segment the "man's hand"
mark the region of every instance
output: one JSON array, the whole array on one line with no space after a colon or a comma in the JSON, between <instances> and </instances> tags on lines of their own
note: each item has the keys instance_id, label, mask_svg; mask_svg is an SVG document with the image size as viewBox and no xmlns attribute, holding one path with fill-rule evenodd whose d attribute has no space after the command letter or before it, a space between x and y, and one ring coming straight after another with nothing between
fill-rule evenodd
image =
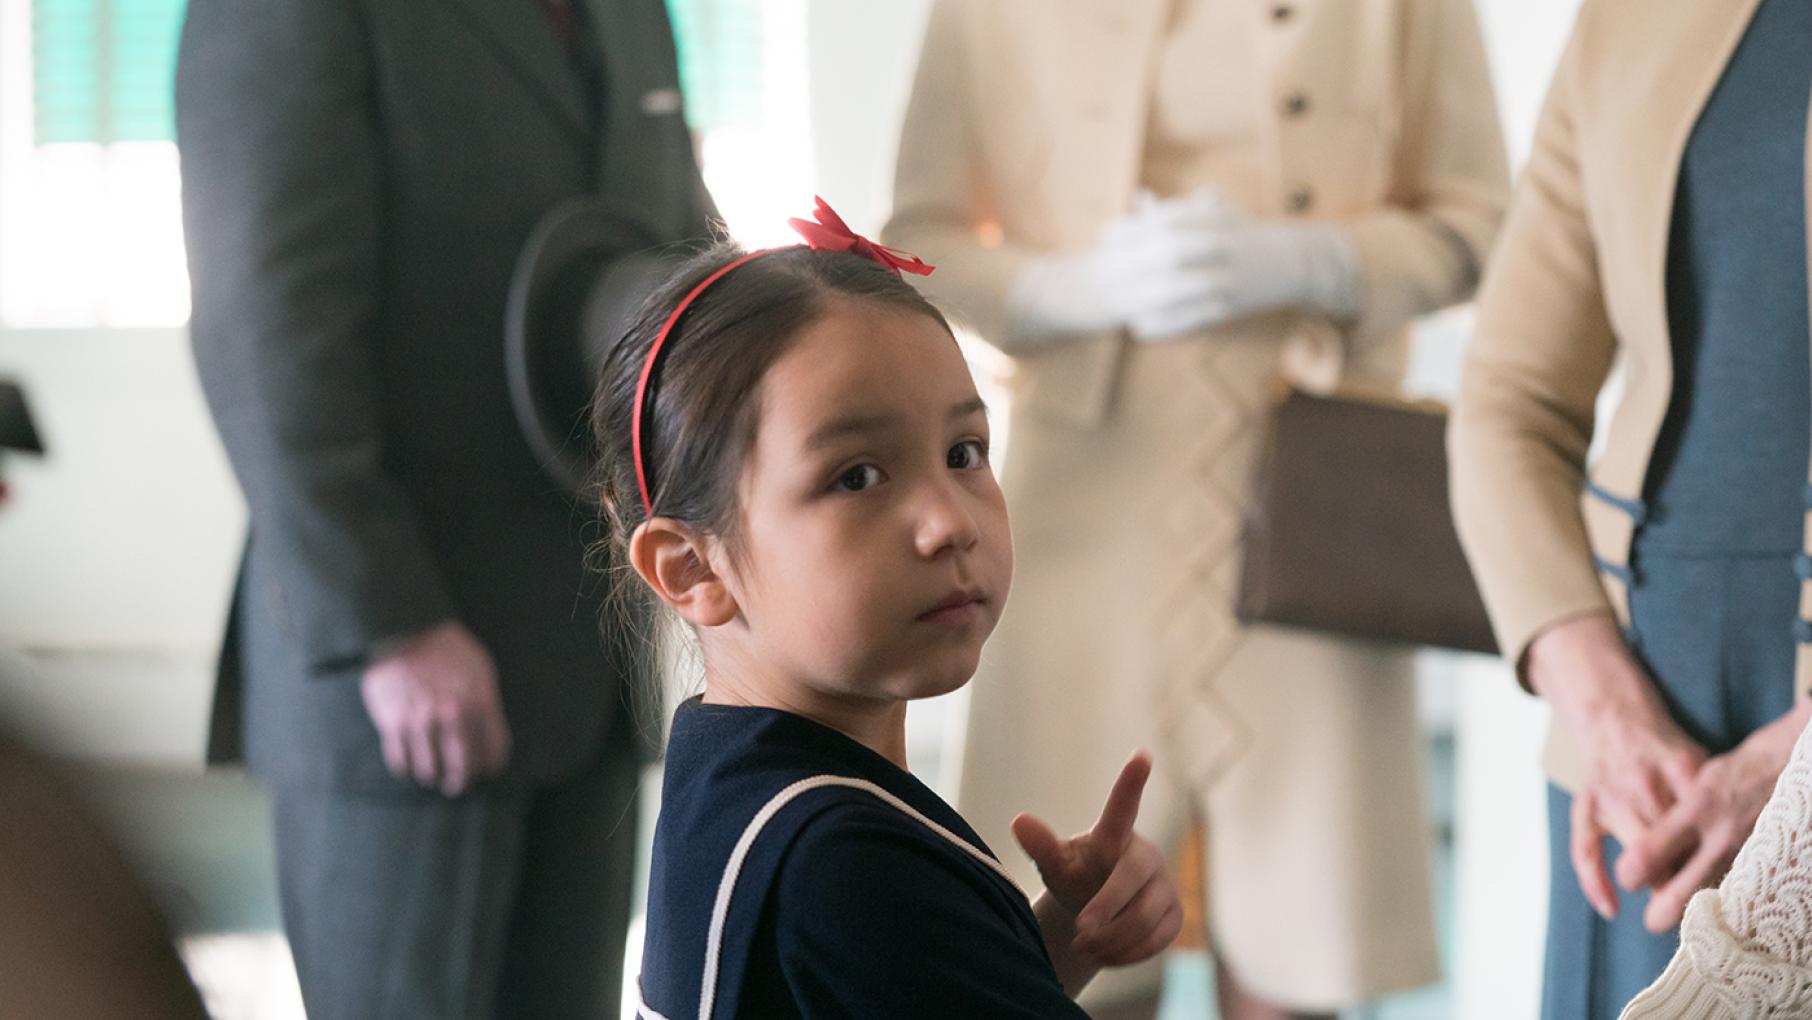
<instances>
[{"instance_id":1,"label":"man's hand","mask_svg":"<svg viewBox=\"0 0 1812 1020\"><path fill-rule=\"evenodd\" d=\"M1141 752L1128 762L1115 784L1096 824L1088 832L1061 841L1043 821L1022 813L1011 823L1014 835L1043 877L1048 892L1073 920L1072 947L1096 966L1130 964L1152 957L1170 945L1181 930L1182 912L1178 894L1158 849L1133 831L1142 792L1151 771L1151 760Z\"/></svg>"},{"instance_id":2,"label":"man's hand","mask_svg":"<svg viewBox=\"0 0 1812 1020\"><path fill-rule=\"evenodd\" d=\"M369 663L360 682L365 707L380 735L385 763L393 775L437 788L448 797L460 795L476 778L500 771L509 759L511 739L502 709L495 666L486 650L463 625L449 621L415 636L400 647Z\"/></svg>"}]
</instances>

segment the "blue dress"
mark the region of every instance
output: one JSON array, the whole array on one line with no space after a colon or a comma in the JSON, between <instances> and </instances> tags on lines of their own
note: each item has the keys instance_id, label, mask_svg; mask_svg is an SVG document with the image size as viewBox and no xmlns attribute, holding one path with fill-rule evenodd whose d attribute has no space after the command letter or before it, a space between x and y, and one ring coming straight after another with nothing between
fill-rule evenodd
<instances>
[{"instance_id":1,"label":"blue dress","mask_svg":"<svg viewBox=\"0 0 1812 1020\"><path fill-rule=\"evenodd\" d=\"M1657 684L1675 722L1711 754L1724 753L1792 707L1796 643L1812 639L1812 628L1797 621L1801 577L1812 573L1812 561L1800 554L1809 496L1808 455L1812 442L1812 329L1808 323L1804 153L1812 71L1812 0L1763 0L1700 116L1682 157L1669 238L1666 285L1674 379L1670 404L1652 458L1642 503L1623 507L1637 519L1631 554L1629 641ZM1678 933L1649 934L1641 924L1648 894L1619 892L1619 913L1613 922L1597 918L1581 894L1569 860L1570 797L1550 789L1551 889L1543 1016L1549 1020L1610 1020L1661 972L1674 954ZM1607 839L1605 857L1613 862L1621 847Z\"/></svg>"},{"instance_id":2,"label":"blue dress","mask_svg":"<svg viewBox=\"0 0 1812 1020\"><path fill-rule=\"evenodd\" d=\"M673 723L653 851L641 985L644 1018L701 1018L707 996L711 1018L886 1018L970 1017L1087 1019L1061 988L1026 896L1007 878L990 851L954 809L906 771L845 735L794 714L772 709L707 705L695 699L681 706Z\"/></svg>"}]
</instances>

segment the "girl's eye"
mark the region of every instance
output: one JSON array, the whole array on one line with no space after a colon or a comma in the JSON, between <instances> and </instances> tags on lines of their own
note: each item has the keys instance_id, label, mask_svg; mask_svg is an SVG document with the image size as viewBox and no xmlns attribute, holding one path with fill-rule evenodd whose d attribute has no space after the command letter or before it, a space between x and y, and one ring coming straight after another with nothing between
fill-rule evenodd
<instances>
[{"instance_id":1,"label":"girl's eye","mask_svg":"<svg viewBox=\"0 0 1812 1020\"><path fill-rule=\"evenodd\" d=\"M985 443L980 440L966 440L952 447L947 455L947 467L957 470L970 470L980 468L986 464L988 451Z\"/></svg>"},{"instance_id":2,"label":"girl's eye","mask_svg":"<svg viewBox=\"0 0 1812 1020\"><path fill-rule=\"evenodd\" d=\"M850 468L838 477L834 487L839 491L854 492L864 491L880 483L883 477L879 468L871 464L864 464Z\"/></svg>"}]
</instances>

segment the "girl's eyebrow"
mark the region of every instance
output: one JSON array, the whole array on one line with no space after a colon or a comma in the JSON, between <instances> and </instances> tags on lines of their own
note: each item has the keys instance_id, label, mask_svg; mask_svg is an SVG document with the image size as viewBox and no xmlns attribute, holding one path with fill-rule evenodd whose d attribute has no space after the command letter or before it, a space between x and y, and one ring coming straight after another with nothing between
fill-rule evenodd
<instances>
[{"instance_id":1,"label":"girl's eyebrow","mask_svg":"<svg viewBox=\"0 0 1812 1020\"><path fill-rule=\"evenodd\" d=\"M847 436L862 436L882 431L900 419L895 415L882 413L878 414L854 415L833 419L818 427L809 437L806 444L808 449L815 450L828 446Z\"/></svg>"},{"instance_id":2,"label":"girl's eyebrow","mask_svg":"<svg viewBox=\"0 0 1812 1020\"><path fill-rule=\"evenodd\" d=\"M978 413L986 413L988 404L978 396L959 403L952 408L948 417L953 420L969 416Z\"/></svg>"},{"instance_id":3,"label":"girl's eyebrow","mask_svg":"<svg viewBox=\"0 0 1812 1020\"><path fill-rule=\"evenodd\" d=\"M851 415L833 419L816 428L806 440L807 449L816 450L828 446L845 437L872 435L900 423L900 416L889 413ZM953 421L988 410L985 401L978 396L952 405L947 417Z\"/></svg>"}]
</instances>

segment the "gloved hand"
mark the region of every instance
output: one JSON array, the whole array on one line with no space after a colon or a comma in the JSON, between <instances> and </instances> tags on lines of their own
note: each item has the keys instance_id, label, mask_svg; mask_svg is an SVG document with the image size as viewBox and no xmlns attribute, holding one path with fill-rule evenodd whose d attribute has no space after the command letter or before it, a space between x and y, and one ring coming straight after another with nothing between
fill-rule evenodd
<instances>
[{"instance_id":1,"label":"gloved hand","mask_svg":"<svg viewBox=\"0 0 1812 1020\"><path fill-rule=\"evenodd\" d=\"M1131 216L1109 228L1119 246L1153 254L1147 259L1157 265L1151 299L1131 315L1127 324L1135 339L1149 342L1179 338L1205 328L1266 311L1292 307L1346 320L1359 314L1363 299L1356 254L1346 232L1332 225L1260 220L1235 208L1210 189L1183 198L1143 203Z\"/></svg>"},{"instance_id":2,"label":"gloved hand","mask_svg":"<svg viewBox=\"0 0 1812 1020\"><path fill-rule=\"evenodd\" d=\"M1248 315L1290 306L1338 318L1357 316L1363 300L1356 255L1345 232L1330 225L1256 220L1233 207L1210 188L1185 197L1167 200L1142 199L1133 212L1109 224L1096 246L1080 253L1047 256L1028 263L1007 294L1007 315L1018 340L1027 341L1061 340L1099 330L1126 327L1141 341L1169 340Z\"/></svg>"},{"instance_id":3,"label":"gloved hand","mask_svg":"<svg viewBox=\"0 0 1812 1020\"><path fill-rule=\"evenodd\" d=\"M1141 222L1142 217L1134 214L1108 225L1096 246L1081 252L1046 256L1030 261L1016 278L1006 298L1008 322L1019 341L1062 341L1097 331L1129 326L1137 316L1168 306L1180 295L1177 254L1167 247L1167 239Z\"/></svg>"}]
</instances>

